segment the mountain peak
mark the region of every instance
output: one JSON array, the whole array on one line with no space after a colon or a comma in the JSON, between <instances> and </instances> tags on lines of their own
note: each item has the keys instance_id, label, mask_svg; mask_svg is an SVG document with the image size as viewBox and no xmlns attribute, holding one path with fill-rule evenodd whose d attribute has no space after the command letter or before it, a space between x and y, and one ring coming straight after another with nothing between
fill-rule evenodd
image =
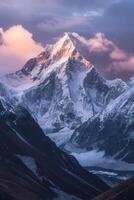
<instances>
[{"instance_id":1,"label":"mountain peak","mask_svg":"<svg viewBox=\"0 0 134 200\"><path fill-rule=\"evenodd\" d=\"M72 41L76 39L82 42L86 42L87 44L87 40L83 37L78 34L79 33L73 32L64 32L64 34L63 38L64 36L67 37Z\"/></svg>"},{"instance_id":2,"label":"mountain peak","mask_svg":"<svg viewBox=\"0 0 134 200\"><path fill-rule=\"evenodd\" d=\"M80 46L85 46L83 47L88 48L88 41L83 37L78 34L79 33L73 32L64 32L63 36L58 40L60 41L69 42L73 43L73 44L77 50L78 50Z\"/></svg>"},{"instance_id":3,"label":"mountain peak","mask_svg":"<svg viewBox=\"0 0 134 200\"><path fill-rule=\"evenodd\" d=\"M65 37L71 40L72 40L72 37L77 37L75 38L80 37L81 37L78 33L74 32L64 32L63 36L61 38Z\"/></svg>"},{"instance_id":4,"label":"mountain peak","mask_svg":"<svg viewBox=\"0 0 134 200\"><path fill-rule=\"evenodd\" d=\"M84 38L82 37L78 34L74 32L65 32L63 36L53 45L52 52L51 56L54 57L59 58L60 60L61 56L63 60L67 60L71 58L79 59L81 56L81 59L85 59L85 61L90 62L89 55L88 41Z\"/></svg>"},{"instance_id":5,"label":"mountain peak","mask_svg":"<svg viewBox=\"0 0 134 200\"><path fill-rule=\"evenodd\" d=\"M64 33L63 37L62 37L56 42L57 43L53 45L52 56L53 56L57 54L63 55L62 54L64 55L62 56L67 56L71 55L75 48L75 47L72 40L71 39L70 34L68 33Z\"/></svg>"},{"instance_id":6,"label":"mountain peak","mask_svg":"<svg viewBox=\"0 0 134 200\"><path fill-rule=\"evenodd\" d=\"M41 127L45 130L53 131L58 130L62 128L67 128L72 129L77 127L86 120L90 117L92 117L102 110L107 104L124 91L124 86L118 82L120 84L113 84L113 82L105 81L99 74L93 66L90 61L87 57L89 57L88 45L88 41L75 33L64 33L64 36L59 39L54 45L47 45L42 53L34 59L30 60L23 69L16 73L6 77L7 82L14 87L18 96L20 102L26 102L26 105L31 111L38 120Z\"/></svg>"}]
</instances>

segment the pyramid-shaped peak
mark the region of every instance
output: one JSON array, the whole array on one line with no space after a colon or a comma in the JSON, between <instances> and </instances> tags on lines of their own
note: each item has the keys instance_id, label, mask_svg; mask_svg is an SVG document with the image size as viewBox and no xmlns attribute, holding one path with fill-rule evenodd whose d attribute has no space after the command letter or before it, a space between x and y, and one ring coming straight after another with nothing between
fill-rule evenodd
<instances>
[{"instance_id":1,"label":"pyramid-shaped peak","mask_svg":"<svg viewBox=\"0 0 134 200\"><path fill-rule=\"evenodd\" d=\"M54 55L60 52L66 52L67 54L67 51L69 55L70 54L74 51L75 47L75 46L69 34L70 33L63 33L65 34L61 37L60 38L54 45L53 48L52 54Z\"/></svg>"},{"instance_id":2,"label":"pyramid-shaped peak","mask_svg":"<svg viewBox=\"0 0 134 200\"><path fill-rule=\"evenodd\" d=\"M74 32L64 32L64 36L69 37L71 40L71 37L77 37L75 38L80 37L81 37L78 33Z\"/></svg>"},{"instance_id":3,"label":"pyramid-shaped peak","mask_svg":"<svg viewBox=\"0 0 134 200\"><path fill-rule=\"evenodd\" d=\"M62 38L67 39L71 41L75 44L77 42L82 43L86 45L88 45L88 40L84 38L84 37L79 35L78 33L74 32L65 32Z\"/></svg>"},{"instance_id":4,"label":"pyramid-shaped peak","mask_svg":"<svg viewBox=\"0 0 134 200\"><path fill-rule=\"evenodd\" d=\"M72 32L73 33L69 32L64 32L64 34L57 40L56 45L57 43L60 44L65 44L70 43L75 44L74 41L76 39L82 37L80 36L79 35L79 34Z\"/></svg>"},{"instance_id":5,"label":"pyramid-shaped peak","mask_svg":"<svg viewBox=\"0 0 134 200\"><path fill-rule=\"evenodd\" d=\"M75 51L74 50L80 53L80 55L85 57L86 54L86 58L88 54L89 56L88 40L87 40L83 37L78 34L79 33L71 32L65 32L62 37L59 38L59 39L53 47L54 47L53 50L53 54L57 54L57 52L61 51L65 51L67 50L69 54L73 54L71 53Z\"/></svg>"}]
</instances>

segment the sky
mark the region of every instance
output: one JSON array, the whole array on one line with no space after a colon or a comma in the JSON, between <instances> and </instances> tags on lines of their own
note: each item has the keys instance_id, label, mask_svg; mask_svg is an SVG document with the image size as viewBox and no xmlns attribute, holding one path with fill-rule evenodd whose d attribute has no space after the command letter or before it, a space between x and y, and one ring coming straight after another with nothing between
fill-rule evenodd
<instances>
[{"instance_id":1,"label":"sky","mask_svg":"<svg viewBox=\"0 0 134 200\"><path fill-rule=\"evenodd\" d=\"M28 59L35 56L41 52L46 43L53 43L57 37L61 36L65 32L76 32L88 39L89 43L91 61L102 74L109 79L112 79L118 77L127 80L134 75L134 27L133 23L134 17L134 0L56 0L0 0L0 73L5 73L13 71L23 66Z\"/></svg>"}]
</instances>

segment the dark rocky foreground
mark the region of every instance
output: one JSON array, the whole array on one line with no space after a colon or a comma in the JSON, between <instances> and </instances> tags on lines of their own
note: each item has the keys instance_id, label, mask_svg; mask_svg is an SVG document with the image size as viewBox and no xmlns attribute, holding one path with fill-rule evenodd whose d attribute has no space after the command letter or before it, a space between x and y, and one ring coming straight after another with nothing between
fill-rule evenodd
<instances>
[{"instance_id":1,"label":"dark rocky foreground","mask_svg":"<svg viewBox=\"0 0 134 200\"><path fill-rule=\"evenodd\" d=\"M131 179L127 181L116 187L101 195L94 199L92 200L133 200L134 198L134 179Z\"/></svg>"},{"instance_id":2,"label":"dark rocky foreground","mask_svg":"<svg viewBox=\"0 0 134 200\"><path fill-rule=\"evenodd\" d=\"M89 173L81 167L75 159L71 156L66 155L65 153L58 149L54 143L50 141L49 137L46 137L38 125L27 111L23 108L19 107L14 110L5 102L1 100L0 105L0 199L5 200L34 200L57 199L61 199L64 191L64 199L76 199L78 198L88 200L86 199L91 199L96 196L109 189L109 187L96 176Z\"/></svg>"}]
</instances>

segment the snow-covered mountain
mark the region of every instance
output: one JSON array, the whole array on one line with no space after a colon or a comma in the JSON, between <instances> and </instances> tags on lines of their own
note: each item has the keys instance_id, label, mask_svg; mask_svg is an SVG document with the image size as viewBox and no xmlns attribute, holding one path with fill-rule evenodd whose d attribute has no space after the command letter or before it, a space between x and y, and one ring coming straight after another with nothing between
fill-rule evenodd
<instances>
[{"instance_id":1,"label":"snow-covered mountain","mask_svg":"<svg viewBox=\"0 0 134 200\"><path fill-rule=\"evenodd\" d=\"M133 79L127 84L123 81L119 79L111 80L113 81L106 80L102 77L90 60L90 54L87 40L75 33L65 33L54 45L46 45L43 52L36 57L29 60L22 69L13 74L9 74L1 78L2 83L0 89L0 94L14 104L17 102L25 107L32 115L47 135L59 146L76 155L76 158L81 157L84 162L88 160L89 154L93 157L97 157L101 162L100 168L104 166L104 162L108 160L107 166L113 167L113 163L121 169L120 166L132 169L134 166L132 163L134 162L133 155L133 111L134 93L133 91L134 83ZM10 88L10 92L8 92L7 86ZM110 159L106 157L110 155ZM120 163L117 163L117 158Z\"/></svg>"},{"instance_id":2,"label":"snow-covered mountain","mask_svg":"<svg viewBox=\"0 0 134 200\"><path fill-rule=\"evenodd\" d=\"M134 163L134 128L134 87L131 87L107 106L103 111L103 112L90 119L77 129L74 133L71 140L76 145L82 148L85 148L89 150L97 149L99 151L103 151L105 152L105 156L110 156L114 159L115 159L129 163Z\"/></svg>"},{"instance_id":3,"label":"snow-covered mountain","mask_svg":"<svg viewBox=\"0 0 134 200\"><path fill-rule=\"evenodd\" d=\"M5 98L7 102L13 105L16 105L18 101L17 94L13 88L9 87L9 85L4 84L6 83L0 82L0 100L3 100L1 99L5 100Z\"/></svg>"},{"instance_id":4,"label":"snow-covered mountain","mask_svg":"<svg viewBox=\"0 0 134 200\"><path fill-rule=\"evenodd\" d=\"M29 110L32 114L37 120L42 128L48 133L56 132L60 130L65 129L69 130L77 128L81 124L99 112L101 112L108 103L115 99L127 89L127 85L122 80L118 79L112 81L108 81L102 78L90 61L89 55L88 40L87 40L75 33L66 33L53 45L47 45L42 53L35 58L29 60L21 70L16 72L17 73L7 75L4 80L12 86L18 94L19 99Z\"/></svg>"}]
</instances>

